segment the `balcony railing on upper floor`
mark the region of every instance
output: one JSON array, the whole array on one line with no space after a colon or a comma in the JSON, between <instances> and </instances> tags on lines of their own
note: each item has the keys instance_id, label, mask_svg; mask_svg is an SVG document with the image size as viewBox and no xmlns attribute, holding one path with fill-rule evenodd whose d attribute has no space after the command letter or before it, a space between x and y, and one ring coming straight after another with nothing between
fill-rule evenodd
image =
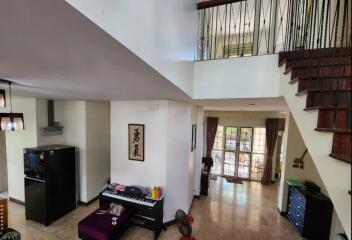
<instances>
[{"instance_id":1,"label":"balcony railing on upper floor","mask_svg":"<svg viewBox=\"0 0 352 240\"><path fill-rule=\"evenodd\" d=\"M198 15L199 21L198 32L198 41L197 60L203 60L220 59L232 57L251 56L277 53L281 51L290 51L300 49L309 49L342 47L351 46L351 0L246 0L242 1L236 0L200 0L198 3Z\"/></svg>"}]
</instances>

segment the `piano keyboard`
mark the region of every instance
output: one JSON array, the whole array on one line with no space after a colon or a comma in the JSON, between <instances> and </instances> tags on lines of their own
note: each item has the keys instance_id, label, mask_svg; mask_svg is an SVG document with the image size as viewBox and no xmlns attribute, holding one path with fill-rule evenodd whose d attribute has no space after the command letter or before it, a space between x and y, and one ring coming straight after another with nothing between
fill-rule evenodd
<instances>
[{"instance_id":1,"label":"piano keyboard","mask_svg":"<svg viewBox=\"0 0 352 240\"><path fill-rule=\"evenodd\" d=\"M106 192L106 191L101 194L104 196L122 200L139 204L144 205L150 207L154 207L156 203L156 201L142 197L135 196L131 194L129 194L122 192L118 192L115 194L116 193Z\"/></svg>"}]
</instances>

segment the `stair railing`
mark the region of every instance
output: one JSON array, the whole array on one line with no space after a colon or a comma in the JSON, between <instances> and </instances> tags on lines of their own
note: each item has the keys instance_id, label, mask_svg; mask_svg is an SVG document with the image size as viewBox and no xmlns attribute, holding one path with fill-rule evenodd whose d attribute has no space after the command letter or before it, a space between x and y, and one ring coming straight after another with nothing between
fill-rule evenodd
<instances>
[{"instance_id":1,"label":"stair railing","mask_svg":"<svg viewBox=\"0 0 352 240\"><path fill-rule=\"evenodd\" d=\"M319 99L315 99L319 102L317 107L325 107L332 110L332 129L343 128L351 129L352 125L351 114L351 59L350 61L351 54L351 0L289 0L289 4L287 18L287 28L284 47L285 52L293 52L297 55L297 59L301 59L300 68L305 70L305 77L312 87L311 90L318 91L318 95L313 95ZM343 110L347 111L347 125L338 124L341 120ZM341 105L347 103L347 105Z\"/></svg>"},{"instance_id":2,"label":"stair railing","mask_svg":"<svg viewBox=\"0 0 352 240\"><path fill-rule=\"evenodd\" d=\"M219 0L209 0L201 3L207 3L215 2L218 4L208 4L198 5L198 43L197 60L207 60L228 58L233 57L252 56L277 53L281 51L296 51L302 49L313 49L351 46L348 43L351 36L351 0L345 0L235 0L223 0L225 4L221 5Z\"/></svg>"}]
</instances>

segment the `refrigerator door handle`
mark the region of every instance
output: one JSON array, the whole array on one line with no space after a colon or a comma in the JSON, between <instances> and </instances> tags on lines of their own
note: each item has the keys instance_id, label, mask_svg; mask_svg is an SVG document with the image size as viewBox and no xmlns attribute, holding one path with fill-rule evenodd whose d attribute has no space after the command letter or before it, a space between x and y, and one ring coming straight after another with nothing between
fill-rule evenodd
<instances>
[{"instance_id":1,"label":"refrigerator door handle","mask_svg":"<svg viewBox=\"0 0 352 240\"><path fill-rule=\"evenodd\" d=\"M26 179L37 181L45 183L47 182L44 180L39 179L35 178L33 178L25 176Z\"/></svg>"}]
</instances>

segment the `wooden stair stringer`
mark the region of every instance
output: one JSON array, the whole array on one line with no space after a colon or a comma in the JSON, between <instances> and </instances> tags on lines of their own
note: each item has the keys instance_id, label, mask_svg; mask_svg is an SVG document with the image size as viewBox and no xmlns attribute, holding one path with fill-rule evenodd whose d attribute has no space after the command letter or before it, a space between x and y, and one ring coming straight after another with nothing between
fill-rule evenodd
<instances>
[{"instance_id":1,"label":"wooden stair stringer","mask_svg":"<svg viewBox=\"0 0 352 240\"><path fill-rule=\"evenodd\" d=\"M351 237L351 220L350 216L351 208L351 196L347 193L350 191L351 175L351 165L349 164L335 159L330 156L333 142L333 132L321 132L314 130L317 126L318 116L318 110L304 111L306 104L307 94L296 96L298 87L298 83L289 83L291 80L291 73L284 74L285 70L285 63L280 68L280 95L284 97L300 132L303 140L309 152L323 182L330 197L335 207L338 216L348 236Z\"/></svg>"}]
</instances>

